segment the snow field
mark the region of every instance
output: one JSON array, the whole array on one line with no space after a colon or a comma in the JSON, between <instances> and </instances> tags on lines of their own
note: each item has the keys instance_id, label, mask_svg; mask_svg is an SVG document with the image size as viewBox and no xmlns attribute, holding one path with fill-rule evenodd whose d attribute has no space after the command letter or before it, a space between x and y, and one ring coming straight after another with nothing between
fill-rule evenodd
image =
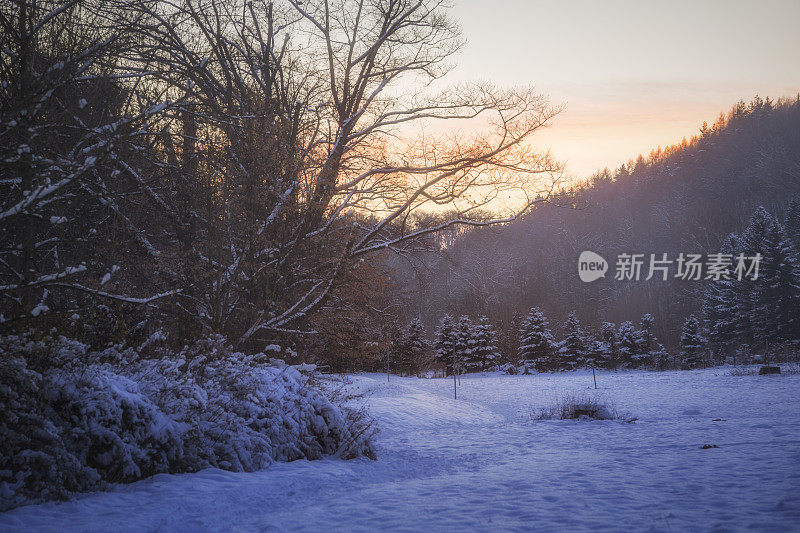
<instances>
[{"instance_id":1,"label":"snow field","mask_svg":"<svg viewBox=\"0 0 800 533\"><path fill-rule=\"evenodd\" d=\"M785 531L800 530L800 376L729 376L727 368L680 372L597 372L599 390L593 390L591 371L527 376L463 375L458 400L452 400L452 379L390 378L376 374L351 376L352 388L362 390L380 429L377 439L378 459L280 462L261 472L234 473L211 469L195 474L161 475L107 492L88 495L72 502L25 507L0 515L0 530L72 531L229 531L309 530L313 531L526 530L686 531L731 530ZM639 419L634 424L617 421L532 421L530 414L563 396L585 394L613 403L617 409ZM719 448L700 449L708 443Z\"/></svg>"}]
</instances>

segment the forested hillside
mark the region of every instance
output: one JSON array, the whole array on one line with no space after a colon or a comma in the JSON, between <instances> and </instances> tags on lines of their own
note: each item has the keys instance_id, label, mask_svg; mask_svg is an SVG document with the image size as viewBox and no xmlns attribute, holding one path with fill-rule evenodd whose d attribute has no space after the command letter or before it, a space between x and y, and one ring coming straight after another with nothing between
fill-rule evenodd
<instances>
[{"instance_id":1,"label":"forested hillside","mask_svg":"<svg viewBox=\"0 0 800 533\"><path fill-rule=\"evenodd\" d=\"M520 323L531 307L541 307L557 331L573 309L585 327L598 333L603 322L637 321L647 312L655 316L654 333L668 348L677 349L683 323L692 313L701 313L708 282L673 278L645 281L650 253L676 259L680 253L712 254L722 252L729 233L743 231L759 205L777 220L785 222L790 201L800 194L800 100L795 98L775 100L756 98L749 103L741 102L711 125L703 124L698 134L687 141L632 160L616 169L597 172L571 192L541 206L523 219L501 228L471 230L419 262L397 262L395 276L407 300L406 313L421 316L431 331L442 315L487 315L497 327L505 354L515 354ZM610 263L605 277L592 283L582 283L577 274L577 258L584 249L597 252ZM620 253L645 253L641 281L614 280L615 261Z\"/></svg>"}]
</instances>

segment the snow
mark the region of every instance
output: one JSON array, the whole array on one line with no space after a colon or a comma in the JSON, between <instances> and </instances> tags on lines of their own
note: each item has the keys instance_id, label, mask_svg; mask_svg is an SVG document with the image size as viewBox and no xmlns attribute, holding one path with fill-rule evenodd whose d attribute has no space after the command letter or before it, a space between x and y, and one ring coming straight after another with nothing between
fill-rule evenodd
<instances>
[{"instance_id":1,"label":"snow","mask_svg":"<svg viewBox=\"0 0 800 533\"><path fill-rule=\"evenodd\" d=\"M117 272L120 268L118 265L113 265L112 269L103 276L101 280L100 285L103 285L107 283L111 278L113 274Z\"/></svg>"},{"instance_id":2,"label":"snow","mask_svg":"<svg viewBox=\"0 0 800 533\"><path fill-rule=\"evenodd\" d=\"M378 459L280 462L260 472L238 474L210 468L195 474L160 475L104 493L91 494L70 502L23 507L0 515L0 530L42 531L167 530L424 530L621 530L665 531L754 529L783 531L800 528L800 375L764 376L730 376L728 367L694 371L597 373L599 390L593 390L591 372L506 376L495 374L462 376L458 401L452 399L452 379L387 378L377 374L352 376L352 388L368 392L368 404L382 431L377 436ZM566 394L594 397L635 418L638 422L531 420L531 414Z\"/></svg>"},{"instance_id":3,"label":"snow","mask_svg":"<svg viewBox=\"0 0 800 533\"><path fill-rule=\"evenodd\" d=\"M30 311L30 315L33 317L38 317L41 313L49 311L49 307L43 303L39 303Z\"/></svg>"}]
</instances>

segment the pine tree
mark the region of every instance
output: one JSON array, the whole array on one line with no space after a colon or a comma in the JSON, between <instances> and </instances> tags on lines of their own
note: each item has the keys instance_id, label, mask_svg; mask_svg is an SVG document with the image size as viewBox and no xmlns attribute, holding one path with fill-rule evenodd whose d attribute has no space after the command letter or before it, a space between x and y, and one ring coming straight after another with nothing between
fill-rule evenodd
<instances>
[{"instance_id":1,"label":"pine tree","mask_svg":"<svg viewBox=\"0 0 800 533\"><path fill-rule=\"evenodd\" d=\"M660 344L657 349L651 352L651 356L650 358L652 367L658 370L667 370L675 367L672 355Z\"/></svg>"},{"instance_id":2,"label":"pine tree","mask_svg":"<svg viewBox=\"0 0 800 533\"><path fill-rule=\"evenodd\" d=\"M774 219L763 239L763 257L760 264L759 277L756 281L753 302L753 312L752 321L755 327L754 340L759 344L798 338L798 312L800 312L800 271L797 254L782 225Z\"/></svg>"},{"instance_id":3,"label":"pine tree","mask_svg":"<svg viewBox=\"0 0 800 533\"><path fill-rule=\"evenodd\" d=\"M703 322L708 333L708 341L711 348L718 357L727 354L735 343L744 337L737 314L745 304L741 299L749 299L747 292L748 287L742 284L751 282L739 281L734 278L728 279L710 280L706 285L703 299L702 310ZM720 251L735 257L740 250L739 239L735 234L730 234L724 242Z\"/></svg>"},{"instance_id":4,"label":"pine tree","mask_svg":"<svg viewBox=\"0 0 800 533\"><path fill-rule=\"evenodd\" d=\"M627 367L631 366L634 358L638 351L637 333L633 323L629 321L621 323L616 335L616 339L618 350L618 358L617 365L623 367Z\"/></svg>"},{"instance_id":5,"label":"pine tree","mask_svg":"<svg viewBox=\"0 0 800 533\"><path fill-rule=\"evenodd\" d=\"M731 313L729 320L735 323L735 333L737 344L754 344L758 343L757 337L759 333L753 320L758 312L756 300L759 286L763 281L734 280L731 284L734 290L733 298L736 305ZM743 253L747 256L754 256L758 253L763 255L767 245L766 241L770 228L775 221L773 217L768 213L764 207L759 206L751 217L748 225L738 241L738 253Z\"/></svg>"},{"instance_id":6,"label":"pine tree","mask_svg":"<svg viewBox=\"0 0 800 533\"><path fill-rule=\"evenodd\" d=\"M520 343L519 354L520 364L523 368L525 373L529 373L534 368L538 371L551 371L558 368L558 362L555 351L555 347L552 334L549 328L549 324L543 312L538 308L532 308L524 320L520 332Z\"/></svg>"},{"instance_id":7,"label":"pine tree","mask_svg":"<svg viewBox=\"0 0 800 533\"><path fill-rule=\"evenodd\" d=\"M572 311L568 316L564 324L564 340L559 345L559 358L560 368L564 370L573 370L582 364L586 354L587 342L584 334L581 328L576 312Z\"/></svg>"},{"instance_id":8,"label":"pine tree","mask_svg":"<svg viewBox=\"0 0 800 533\"><path fill-rule=\"evenodd\" d=\"M454 360L456 365L456 369L459 374L468 371L468 364L473 360L475 349L475 337L473 329L474 327L471 319L467 316L461 316L456 326L455 337L455 355Z\"/></svg>"},{"instance_id":9,"label":"pine tree","mask_svg":"<svg viewBox=\"0 0 800 533\"><path fill-rule=\"evenodd\" d=\"M616 369L619 363L619 346L617 340L617 329L615 324L610 322L603 322L601 326L600 336L602 342L606 348L608 356L606 362L606 367Z\"/></svg>"},{"instance_id":10,"label":"pine tree","mask_svg":"<svg viewBox=\"0 0 800 533\"><path fill-rule=\"evenodd\" d=\"M451 315L445 315L440 321L436 331L436 337L435 342L436 354L435 358L436 362L444 366L447 374L453 374L453 366L456 356L456 328Z\"/></svg>"},{"instance_id":11,"label":"pine tree","mask_svg":"<svg viewBox=\"0 0 800 533\"><path fill-rule=\"evenodd\" d=\"M418 318L411 321L403 333L401 344L402 350L398 360L398 368L408 374L412 374L416 372L425 365L426 360L430 347L429 341L426 339L424 327L420 319Z\"/></svg>"},{"instance_id":12,"label":"pine tree","mask_svg":"<svg viewBox=\"0 0 800 533\"><path fill-rule=\"evenodd\" d=\"M740 281L736 275L727 280L710 281L706 289L703 304L703 322L708 332L708 341L714 353L718 356L729 353L734 346L759 345L798 338L800 334L800 324L795 317L800 310L800 265L796 250L784 227L761 206L754 213L741 237L730 235L723 244L721 252L731 254L735 258L740 254L750 257L761 254L758 276L756 280L746 277ZM789 209L786 219L794 224L798 206L796 202Z\"/></svg>"},{"instance_id":13,"label":"pine tree","mask_svg":"<svg viewBox=\"0 0 800 533\"><path fill-rule=\"evenodd\" d=\"M657 341L653 333L654 317L649 313L642 316L639 324L639 328L635 333L636 350L631 359L631 368L644 368L652 365L654 353L658 351L661 347Z\"/></svg>"},{"instance_id":14,"label":"pine tree","mask_svg":"<svg viewBox=\"0 0 800 533\"><path fill-rule=\"evenodd\" d=\"M770 227L776 220L771 216L763 206L759 206L754 212L750 219L747 227L738 241L739 248L744 252L750 255L760 252L764 249L765 240Z\"/></svg>"},{"instance_id":15,"label":"pine tree","mask_svg":"<svg viewBox=\"0 0 800 533\"><path fill-rule=\"evenodd\" d=\"M467 360L467 368L471 371L481 371L493 368L498 365L500 357L497 347L497 334L486 316L481 316L473 327L473 351L470 359Z\"/></svg>"},{"instance_id":16,"label":"pine tree","mask_svg":"<svg viewBox=\"0 0 800 533\"><path fill-rule=\"evenodd\" d=\"M590 367L599 368L609 368L612 357L612 350L610 344L601 338L587 338L585 364Z\"/></svg>"},{"instance_id":17,"label":"pine tree","mask_svg":"<svg viewBox=\"0 0 800 533\"><path fill-rule=\"evenodd\" d=\"M657 347L657 342L653 333L654 318L652 314L647 313L643 315L640 320L638 334L639 351L643 354L648 354Z\"/></svg>"},{"instance_id":18,"label":"pine tree","mask_svg":"<svg viewBox=\"0 0 800 533\"><path fill-rule=\"evenodd\" d=\"M796 197L791 200L787 210L785 221L785 228L787 235L792 242L796 250L800 250L800 200Z\"/></svg>"},{"instance_id":19,"label":"pine tree","mask_svg":"<svg viewBox=\"0 0 800 533\"><path fill-rule=\"evenodd\" d=\"M703 345L700 322L693 314L684 322L680 343L682 351L681 354L682 368L687 369L699 368L701 361L701 356Z\"/></svg>"}]
</instances>

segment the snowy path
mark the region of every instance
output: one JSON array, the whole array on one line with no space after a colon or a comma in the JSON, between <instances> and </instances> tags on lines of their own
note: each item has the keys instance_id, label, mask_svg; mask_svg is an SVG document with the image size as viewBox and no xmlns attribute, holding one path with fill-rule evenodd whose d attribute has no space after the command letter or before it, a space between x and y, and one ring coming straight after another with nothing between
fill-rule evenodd
<instances>
[{"instance_id":1,"label":"snowy path","mask_svg":"<svg viewBox=\"0 0 800 533\"><path fill-rule=\"evenodd\" d=\"M162 475L106 493L91 494L69 503L31 506L0 515L0 530L87 531L177 530L182 531L357 530L607 530L676 531L719 530L800 531L800 376L727 376L726 368L690 372L598 374L600 391L591 390L591 373L531 376L471 376L463 378L458 401L452 399L452 381L394 377L388 385L383 375L354 376L354 385L370 392L369 405L380 426L379 460L297 462L275 466L261 473L239 474L213 470L187 475ZM529 410L547 405L558 395L571 392L585 393L613 401L618 409L640 419L636 423L561 421L531 422ZM720 448L701 450L702 444L716 444Z\"/></svg>"}]
</instances>

